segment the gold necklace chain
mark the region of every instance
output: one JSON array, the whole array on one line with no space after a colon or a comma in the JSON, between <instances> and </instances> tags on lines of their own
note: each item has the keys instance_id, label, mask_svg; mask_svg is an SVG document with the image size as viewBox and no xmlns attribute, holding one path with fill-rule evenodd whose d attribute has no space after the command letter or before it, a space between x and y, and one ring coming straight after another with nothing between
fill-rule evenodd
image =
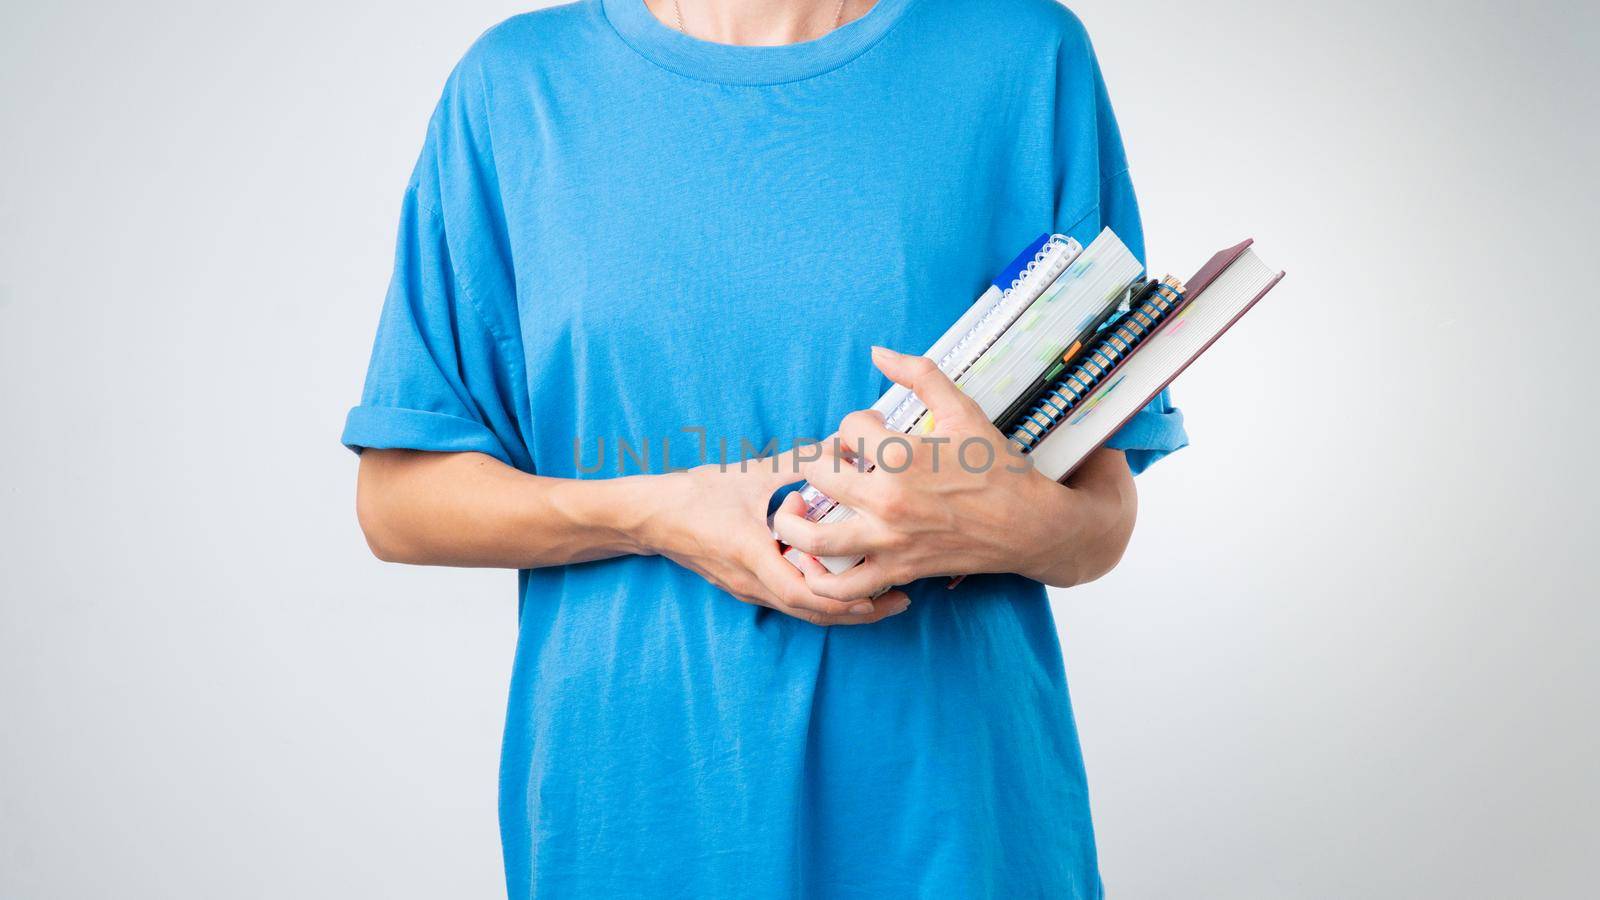
<instances>
[{"instance_id":1,"label":"gold necklace chain","mask_svg":"<svg viewBox=\"0 0 1600 900\"><path fill-rule=\"evenodd\" d=\"M673 0L675 27L682 33L687 34L683 21L681 6L681 0ZM836 10L835 18L829 32L841 26L845 5L845 0L839 0Z\"/></svg>"}]
</instances>

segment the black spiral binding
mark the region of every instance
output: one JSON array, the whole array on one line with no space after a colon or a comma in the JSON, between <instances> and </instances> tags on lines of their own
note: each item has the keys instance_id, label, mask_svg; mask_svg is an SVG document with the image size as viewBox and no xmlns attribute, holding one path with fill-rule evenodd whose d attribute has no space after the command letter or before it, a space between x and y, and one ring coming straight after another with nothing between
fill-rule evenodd
<instances>
[{"instance_id":1,"label":"black spiral binding","mask_svg":"<svg viewBox=\"0 0 1600 900\"><path fill-rule=\"evenodd\" d=\"M1163 321L1179 307L1183 298L1183 286L1174 279L1168 278L1159 282L1153 282L1145 296L1116 321L1107 326L1109 334L1083 351L1071 364L1066 374L1048 387L1034 406L1011 427L1010 438L1028 453L1081 402L1130 353Z\"/></svg>"}]
</instances>

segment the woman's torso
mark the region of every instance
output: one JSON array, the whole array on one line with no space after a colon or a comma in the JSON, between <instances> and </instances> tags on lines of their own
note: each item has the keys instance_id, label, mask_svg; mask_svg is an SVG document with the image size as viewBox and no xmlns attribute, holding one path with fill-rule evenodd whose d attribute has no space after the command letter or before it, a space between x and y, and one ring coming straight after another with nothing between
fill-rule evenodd
<instances>
[{"instance_id":1,"label":"woman's torso","mask_svg":"<svg viewBox=\"0 0 1600 900\"><path fill-rule=\"evenodd\" d=\"M1050 4L883 0L870 39L762 72L769 84L726 84L737 58L695 62L694 48L638 19L633 0L605 0L518 17L487 34L462 65L477 66L515 299L528 390L520 426L530 465L541 475L596 478L689 465L826 435L847 412L869 405L885 387L867 356L872 343L920 352L973 300L996 270L1040 232L1062 227L1057 58L1077 23ZM823 629L738 602L665 559L632 557L523 574L520 634L505 737L501 807L511 894L718 895L1098 894L1084 781L1055 631L1042 588L1017 577L985 576L961 585L915 584L911 611L874 627Z\"/></svg>"}]
</instances>

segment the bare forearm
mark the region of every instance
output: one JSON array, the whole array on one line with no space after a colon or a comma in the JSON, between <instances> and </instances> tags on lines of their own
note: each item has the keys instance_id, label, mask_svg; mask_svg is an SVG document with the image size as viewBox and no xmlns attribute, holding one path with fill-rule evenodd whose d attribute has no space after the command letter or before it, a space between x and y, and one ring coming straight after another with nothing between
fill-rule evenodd
<instances>
[{"instance_id":1,"label":"bare forearm","mask_svg":"<svg viewBox=\"0 0 1600 900\"><path fill-rule=\"evenodd\" d=\"M483 454L369 449L362 454L358 487L358 517L376 556L389 561L433 565L528 568L562 565L632 554L662 556L692 571L736 598L818 624L867 624L904 611L910 603L903 593L893 591L874 598L824 598L807 590L802 574L782 558L764 517L773 491L795 479L793 454L754 466L708 466L667 474L591 480L549 478L525 474Z\"/></svg>"},{"instance_id":2,"label":"bare forearm","mask_svg":"<svg viewBox=\"0 0 1600 900\"><path fill-rule=\"evenodd\" d=\"M1033 542L1038 551L1029 554L1018 571L1050 586L1068 587L1096 580L1111 571L1121 559L1131 537L1136 518L1137 500L1134 482L1121 451L1103 449L1095 452L1065 485L1042 483L1039 489L1039 504L1044 513L1033 520L1044 525L1046 531Z\"/></svg>"},{"instance_id":3,"label":"bare forearm","mask_svg":"<svg viewBox=\"0 0 1600 900\"><path fill-rule=\"evenodd\" d=\"M358 485L358 517L374 554L388 561L430 565L523 568L561 565L648 551L639 538L648 507L640 501L649 493L653 476L584 481L536 476L516 470L487 455L475 453L431 453L403 450L367 450L362 455Z\"/></svg>"}]
</instances>

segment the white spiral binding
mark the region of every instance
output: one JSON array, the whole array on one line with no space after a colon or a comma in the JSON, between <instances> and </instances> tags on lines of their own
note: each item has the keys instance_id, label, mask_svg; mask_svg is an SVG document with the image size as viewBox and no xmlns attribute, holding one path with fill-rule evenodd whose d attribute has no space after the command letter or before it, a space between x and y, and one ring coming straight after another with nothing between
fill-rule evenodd
<instances>
[{"instance_id":1,"label":"white spiral binding","mask_svg":"<svg viewBox=\"0 0 1600 900\"><path fill-rule=\"evenodd\" d=\"M1058 248L1070 247L1075 243L1067 235L1053 234L1002 293L1001 297L970 331L957 342L937 363L940 369L953 380L957 380L976 359L969 359L966 365L958 367L955 363L972 341L985 333L1003 313L1011 296L1025 285L1035 280L1039 281L1036 297L1049 287L1076 257L1075 253L1059 254L1054 263L1045 269L1044 264ZM924 409L914 397L907 397L886 417L885 426L891 430L909 432L922 417ZM1021 313L1023 309L1013 309L1011 317L986 337L990 345Z\"/></svg>"}]
</instances>

